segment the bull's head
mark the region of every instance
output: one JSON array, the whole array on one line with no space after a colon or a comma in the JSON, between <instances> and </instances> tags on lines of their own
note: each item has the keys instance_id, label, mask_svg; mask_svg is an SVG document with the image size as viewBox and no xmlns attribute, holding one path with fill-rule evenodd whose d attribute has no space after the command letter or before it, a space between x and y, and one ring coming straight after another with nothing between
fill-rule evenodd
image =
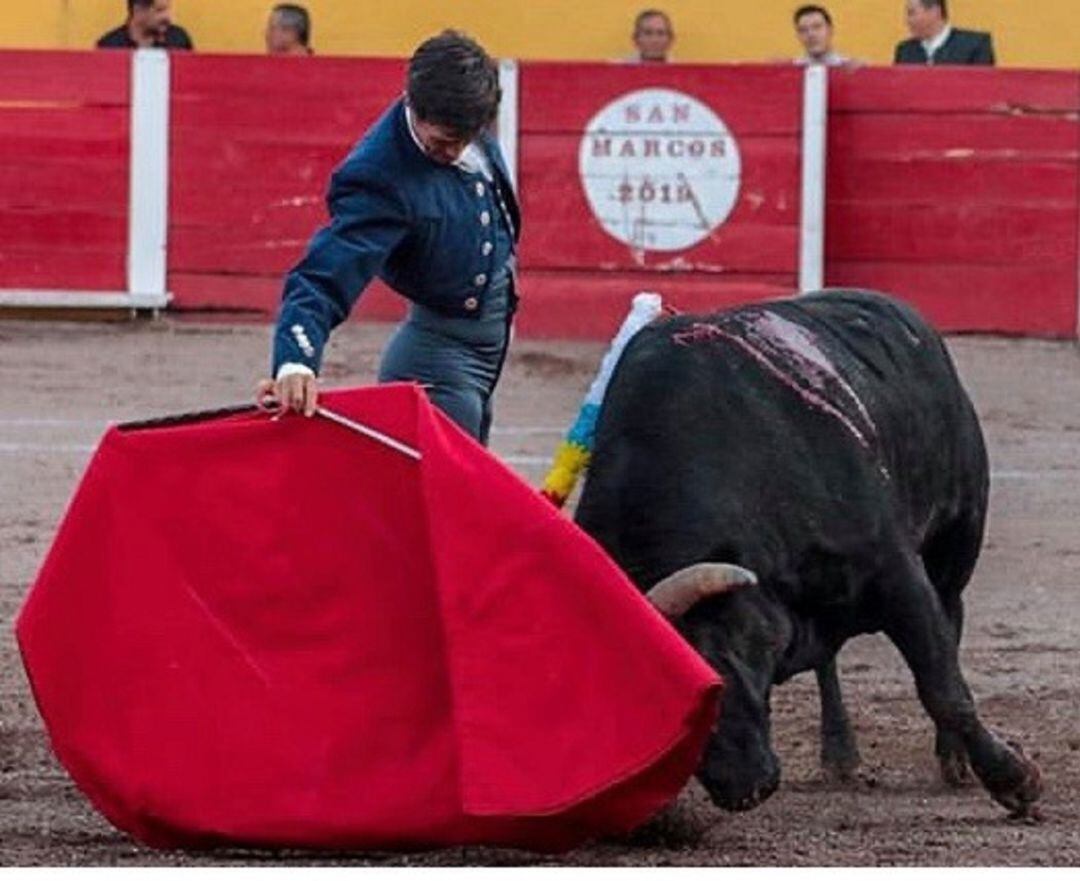
<instances>
[{"instance_id":1,"label":"bull's head","mask_svg":"<svg viewBox=\"0 0 1080 881\"><path fill-rule=\"evenodd\" d=\"M787 621L776 615L771 604L762 596L754 572L729 564L704 563L686 568L657 583L646 595L656 608L677 626L690 643L725 678L719 720L708 743L698 775L714 802L727 810L746 810L757 806L775 791L780 781L780 765L770 745L769 696L775 671L786 640L784 630Z\"/></svg>"}]
</instances>

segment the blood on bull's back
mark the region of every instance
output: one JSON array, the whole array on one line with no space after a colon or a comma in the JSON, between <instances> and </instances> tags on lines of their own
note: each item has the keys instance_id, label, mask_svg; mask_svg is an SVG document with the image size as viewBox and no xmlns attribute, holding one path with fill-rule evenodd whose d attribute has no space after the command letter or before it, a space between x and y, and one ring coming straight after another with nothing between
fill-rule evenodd
<instances>
[{"instance_id":1,"label":"blood on bull's back","mask_svg":"<svg viewBox=\"0 0 1080 881\"><path fill-rule=\"evenodd\" d=\"M808 589L799 567L835 564L846 569L902 534L918 546L960 510L985 512L987 485L986 455L978 422L940 337L908 306L869 292L832 291L702 316L680 316L647 326L629 345L609 386L598 426L593 462L578 509L578 520L643 587L685 565L706 559L740 563L796 592ZM850 588L833 579L836 591Z\"/></svg>"}]
</instances>

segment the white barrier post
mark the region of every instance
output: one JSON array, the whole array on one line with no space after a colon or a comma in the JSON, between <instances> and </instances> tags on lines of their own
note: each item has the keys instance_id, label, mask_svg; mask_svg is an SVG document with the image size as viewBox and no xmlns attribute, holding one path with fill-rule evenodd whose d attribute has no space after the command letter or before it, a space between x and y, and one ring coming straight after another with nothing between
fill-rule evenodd
<instances>
[{"instance_id":1,"label":"white barrier post","mask_svg":"<svg viewBox=\"0 0 1080 881\"><path fill-rule=\"evenodd\" d=\"M512 184L517 191L518 185L519 86L519 76L518 61L511 59L505 59L499 62L499 80L502 94L498 118L498 139L510 176Z\"/></svg>"},{"instance_id":2,"label":"white barrier post","mask_svg":"<svg viewBox=\"0 0 1080 881\"><path fill-rule=\"evenodd\" d=\"M799 291L803 293L819 289L824 286L824 259L828 72L826 65L807 65L804 74L802 141L802 165Z\"/></svg>"},{"instance_id":3,"label":"white barrier post","mask_svg":"<svg viewBox=\"0 0 1080 881\"><path fill-rule=\"evenodd\" d=\"M135 308L161 308L167 304L167 252L169 153L170 72L168 53L161 49L140 49L132 53L131 82L132 86L129 179L127 287Z\"/></svg>"}]
</instances>

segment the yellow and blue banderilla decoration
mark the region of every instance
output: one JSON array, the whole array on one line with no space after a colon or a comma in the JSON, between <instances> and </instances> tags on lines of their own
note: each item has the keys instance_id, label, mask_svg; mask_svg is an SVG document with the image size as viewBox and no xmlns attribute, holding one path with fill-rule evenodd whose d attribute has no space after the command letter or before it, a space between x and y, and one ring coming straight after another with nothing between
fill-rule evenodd
<instances>
[{"instance_id":1,"label":"yellow and blue banderilla decoration","mask_svg":"<svg viewBox=\"0 0 1080 881\"><path fill-rule=\"evenodd\" d=\"M661 296L654 293L642 292L634 297L630 310L604 356L597 374L589 388L574 423L557 449L553 463L544 481L541 493L558 507L563 507L573 491L581 475L588 466L592 453L598 419L606 390L619 359L630 340L640 329L658 317L663 310Z\"/></svg>"}]
</instances>

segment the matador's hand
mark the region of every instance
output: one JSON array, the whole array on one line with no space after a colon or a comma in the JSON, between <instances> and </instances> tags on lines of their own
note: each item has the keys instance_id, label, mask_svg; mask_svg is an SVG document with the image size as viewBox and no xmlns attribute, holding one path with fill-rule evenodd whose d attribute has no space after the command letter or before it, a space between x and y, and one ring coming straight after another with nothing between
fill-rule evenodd
<instances>
[{"instance_id":1,"label":"matador's hand","mask_svg":"<svg viewBox=\"0 0 1080 881\"><path fill-rule=\"evenodd\" d=\"M278 380L264 379L258 383L256 395L256 403L261 408L281 413L291 410L309 417L315 413L317 401L316 377L298 373L285 376Z\"/></svg>"}]
</instances>

